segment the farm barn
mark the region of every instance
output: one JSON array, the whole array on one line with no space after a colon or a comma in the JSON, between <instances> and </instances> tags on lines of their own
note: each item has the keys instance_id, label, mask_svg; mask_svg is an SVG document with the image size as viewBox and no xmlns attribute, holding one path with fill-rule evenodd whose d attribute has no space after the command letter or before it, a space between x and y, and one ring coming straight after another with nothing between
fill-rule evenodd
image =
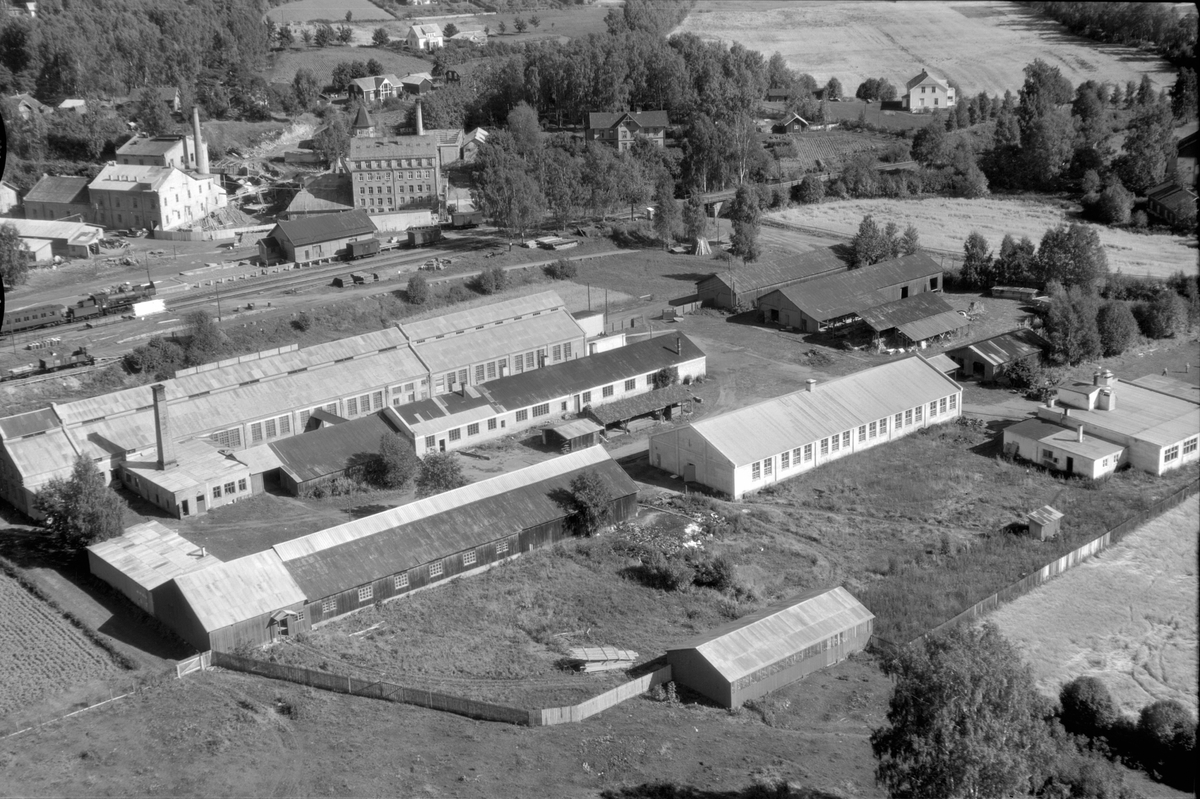
<instances>
[{"instance_id":1,"label":"farm barn","mask_svg":"<svg viewBox=\"0 0 1200 799\"><path fill-rule=\"evenodd\" d=\"M309 629L303 613L304 594L274 551L268 550L231 561L216 563L206 568L177 576L155 593L156 616L199 651L215 650L229 652L244 646L262 646Z\"/></svg>"},{"instance_id":2,"label":"farm barn","mask_svg":"<svg viewBox=\"0 0 1200 799\"><path fill-rule=\"evenodd\" d=\"M946 351L946 355L958 363L962 377L973 377L985 382L995 381L1003 376L1004 371L1016 363L1029 358L1040 358L1048 343L1032 330L1021 328Z\"/></svg>"},{"instance_id":3,"label":"farm barn","mask_svg":"<svg viewBox=\"0 0 1200 799\"><path fill-rule=\"evenodd\" d=\"M918 354L838 378L821 385L810 379L805 389L711 417L651 437L649 451L651 465L737 499L772 484L789 479L829 461L865 450L931 425L950 421L961 414L961 387Z\"/></svg>"},{"instance_id":4,"label":"farm barn","mask_svg":"<svg viewBox=\"0 0 1200 799\"><path fill-rule=\"evenodd\" d=\"M366 606L459 576L476 573L494 564L571 536L570 512L561 501L573 478L587 471L598 474L614 497L609 507L613 523L636 515L637 486L601 447L591 447L274 546L274 552L307 597L303 614L314 626Z\"/></svg>"},{"instance_id":5,"label":"farm barn","mask_svg":"<svg viewBox=\"0 0 1200 799\"><path fill-rule=\"evenodd\" d=\"M749 309L762 296L776 289L811 280L829 274L846 271L848 267L834 252L832 248L823 248L806 253L761 260L734 270L714 274L697 282L697 298L702 305L732 310Z\"/></svg>"},{"instance_id":6,"label":"farm barn","mask_svg":"<svg viewBox=\"0 0 1200 799\"><path fill-rule=\"evenodd\" d=\"M942 288L942 268L926 254L918 253L848 271L826 275L772 291L758 300L758 307L765 321L806 332L817 332L856 320L862 311L928 292L940 292Z\"/></svg>"},{"instance_id":7,"label":"farm barn","mask_svg":"<svg viewBox=\"0 0 1200 799\"><path fill-rule=\"evenodd\" d=\"M88 546L87 550L90 570L92 574L118 590L149 615L156 616L155 593L176 577L219 563L219 559L154 520L127 528L121 536Z\"/></svg>"},{"instance_id":8,"label":"farm barn","mask_svg":"<svg viewBox=\"0 0 1200 799\"><path fill-rule=\"evenodd\" d=\"M727 708L732 708L786 686L814 672L833 665L864 649L871 635L874 616L843 587L805 593L668 648L666 655L674 680Z\"/></svg>"}]
</instances>

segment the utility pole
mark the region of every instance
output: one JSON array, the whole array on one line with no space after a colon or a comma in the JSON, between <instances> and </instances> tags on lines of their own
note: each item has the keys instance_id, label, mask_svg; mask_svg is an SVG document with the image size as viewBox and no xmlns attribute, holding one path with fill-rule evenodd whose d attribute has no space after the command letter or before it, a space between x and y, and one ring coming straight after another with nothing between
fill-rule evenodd
<instances>
[{"instance_id":1,"label":"utility pole","mask_svg":"<svg viewBox=\"0 0 1200 799\"><path fill-rule=\"evenodd\" d=\"M220 303L219 282L214 282L214 286L216 287L216 297L218 313L218 321L221 322L222 320L221 307Z\"/></svg>"}]
</instances>

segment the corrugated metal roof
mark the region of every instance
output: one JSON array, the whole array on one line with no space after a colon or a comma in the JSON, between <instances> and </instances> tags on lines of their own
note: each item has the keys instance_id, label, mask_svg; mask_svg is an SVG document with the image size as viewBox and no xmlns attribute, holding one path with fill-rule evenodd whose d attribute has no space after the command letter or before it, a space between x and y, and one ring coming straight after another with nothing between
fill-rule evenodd
<instances>
[{"instance_id":1,"label":"corrugated metal roof","mask_svg":"<svg viewBox=\"0 0 1200 799\"><path fill-rule=\"evenodd\" d=\"M103 234L103 229L97 225L76 222L39 220L14 218L10 219L5 218L4 224L15 227L19 236L24 237L87 243L100 239Z\"/></svg>"},{"instance_id":2,"label":"corrugated metal roof","mask_svg":"<svg viewBox=\"0 0 1200 799\"><path fill-rule=\"evenodd\" d=\"M1189 383L1177 378L1166 376L1150 374L1126 382L1140 387L1192 402L1200 403L1200 386Z\"/></svg>"},{"instance_id":3,"label":"corrugated metal roof","mask_svg":"<svg viewBox=\"0 0 1200 799\"><path fill-rule=\"evenodd\" d=\"M1115 455L1125 448L1123 446L1085 433L1083 442L1078 441L1078 435L1075 429L1067 428L1036 418L1022 421L1006 428L1004 432L1032 439L1068 453L1095 460ZM1034 453L1023 453L1028 460L1038 459Z\"/></svg>"},{"instance_id":4,"label":"corrugated metal roof","mask_svg":"<svg viewBox=\"0 0 1200 799\"><path fill-rule=\"evenodd\" d=\"M785 449L821 439L961 391L959 385L915 354L908 357L816 385L811 392L805 389L692 423L689 427L737 467L776 454Z\"/></svg>"},{"instance_id":5,"label":"corrugated metal roof","mask_svg":"<svg viewBox=\"0 0 1200 799\"><path fill-rule=\"evenodd\" d=\"M52 408L44 408L0 419L0 439L7 440L53 429L59 427L59 420Z\"/></svg>"},{"instance_id":6,"label":"corrugated metal roof","mask_svg":"<svg viewBox=\"0 0 1200 799\"><path fill-rule=\"evenodd\" d=\"M949 354L970 352L974 357L994 366L1005 364L1040 352L1049 344L1036 333L1027 327L1010 331L948 351Z\"/></svg>"},{"instance_id":7,"label":"corrugated metal roof","mask_svg":"<svg viewBox=\"0 0 1200 799\"><path fill-rule=\"evenodd\" d=\"M603 430L602 426L588 419L575 419L548 428L564 439L572 439Z\"/></svg>"},{"instance_id":8,"label":"corrugated metal roof","mask_svg":"<svg viewBox=\"0 0 1200 799\"><path fill-rule=\"evenodd\" d=\"M928 363L939 371L948 374L952 374L958 370L959 366L954 360L944 353L940 353L926 359Z\"/></svg>"},{"instance_id":9,"label":"corrugated metal roof","mask_svg":"<svg viewBox=\"0 0 1200 799\"><path fill-rule=\"evenodd\" d=\"M669 647L667 651L695 649L728 681L732 682L796 654L837 634L873 619L874 615L844 588L839 587L802 594L699 636Z\"/></svg>"},{"instance_id":10,"label":"corrugated metal roof","mask_svg":"<svg viewBox=\"0 0 1200 799\"><path fill-rule=\"evenodd\" d=\"M911 341L920 342L959 329L969 324L970 321L953 311L946 311L927 318L910 322L900 325L897 329Z\"/></svg>"},{"instance_id":11,"label":"corrugated metal roof","mask_svg":"<svg viewBox=\"0 0 1200 799\"><path fill-rule=\"evenodd\" d=\"M923 252L843 272L827 275L780 289L781 293L799 309L818 321L835 319L875 307L891 299L881 293L884 289L899 284L941 275L943 269L927 254Z\"/></svg>"},{"instance_id":12,"label":"corrugated metal roof","mask_svg":"<svg viewBox=\"0 0 1200 799\"><path fill-rule=\"evenodd\" d=\"M353 541L371 536L472 503L497 497L506 493L577 469L593 467L612 460L602 447L591 447L462 487L276 545L275 549L285 562L317 553ZM505 533L500 531L493 537L499 537Z\"/></svg>"},{"instance_id":13,"label":"corrugated metal roof","mask_svg":"<svg viewBox=\"0 0 1200 799\"><path fill-rule=\"evenodd\" d=\"M277 222L276 228L269 234L270 238L285 239L291 243L294 248L353 236L376 234L376 228L367 213L361 210L346 211ZM362 141L361 137L351 141Z\"/></svg>"},{"instance_id":14,"label":"corrugated metal roof","mask_svg":"<svg viewBox=\"0 0 1200 799\"><path fill-rule=\"evenodd\" d=\"M604 425L620 422L653 412L684 401L692 396L688 386L677 385L621 399L614 402L590 407L589 414Z\"/></svg>"},{"instance_id":15,"label":"corrugated metal roof","mask_svg":"<svg viewBox=\"0 0 1200 799\"><path fill-rule=\"evenodd\" d=\"M1117 403L1116 410L1097 410L1089 411L1071 407L1070 416L1102 431L1110 431L1160 446L1173 444L1200 432L1200 405L1130 383L1118 381L1114 387ZM1093 388L1090 383L1076 383L1073 387L1086 390Z\"/></svg>"},{"instance_id":16,"label":"corrugated metal roof","mask_svg":"<svg viewBox=\"0 0 1200 799\"><path fill-rule=\"evenodd\" d=\"M161 489L171 493L190 491L198 487L202 489L210 481L220 483L246 477L248 473L245 464L219 453L208 442L192 440L178 443L175 448L176 466L163 470L157 469L157 461L139 461L131 460L124 462L125 469Z\"/></svg>"},{"instance_id":17,"label":"corrugated metal roof","mask_svg":"<svg viewBox=\"0 0 1200 799\"><path fill-rule=\"evenodd\" d=\"M561 504L573 477L587 470L596 473L616 498L636 494L637 486L598 445L462 489L430 499L443 499L442 503L423 500L344 526L370 530L364 535L339 533L340 527L307 537L331 545L291 558L298 542L276 545L275 551L289 554L284 563L310 599L317 599L472 548L569 515L570 511ZM489 483L502 483L502 490L495 490Z\"/></svg>"},{"instance_id":18,"label":"corrugated metal roof","mask_svg":"<svg viewBox=\"0 0 1200 799\"><path fill-rule=\"evenodd\" d=\"M149 591L177 576L201 569L222 562L212 554L200 555L200 547L155 520L129 527L121 536L88 546L88 550L142 587Z\"/></svg>"},{"instance_id":19,"label":"corrugated metal roof","mask_svg":"<svg viewBox=\"0 0 1200 799\"><path fill-rule=\"evenodd\" d=\"M264 473L278 468L283 465L270 444L260 444L234 453L233 457L246 466L252 475Z\"/></svg>"},{"instance_id":20,"label":"corrugated metal roof","mask_svg":"<svg viewBox=\"0 0 1200 799\"><path fill-rule=\"evenodd\" d=\"M272 549L224 563L218 563L201 570L177 576L174 580L184 598L206 631L211 632L304 601L305 595Z\"/></svg>"},{"instance_id":21,"label":"corrugated metal roof","mask_svg":"<svg viewBox=\"0 0 1200 799\"><path fill-rule=\"evenodd\" d=\"M87 191L89 180L83 177L55 176L44 176L23 198L23 203L38 202L89 205L90 199Z\"/></svg>"},{"instance_id":22,"label":"corrugated metal roof","mask_svg":"<svg viewBox=\"0 0 1200 799\"><path fill-rule=\"evenodd\" d=\"M848 270L848 265L830 248L821 248L809 252L767 257L748 265L743 265L728 271L714 274L698 282L697 288L710 281L716 281L728 286L736 286L736 291L745 292L808 280L824 274Z\"/></svg>"},{"instance_id":23,"label":"corrugated metal roof","mask_svg":"<svg viewBox=\"0 0 1200 799\"><path fill-rule=\"evenodd\" d=\"M383 435L395 434L395 430L380 412L359 419L328 427L300 436L295 436L271 443L270 447L277 456L281 465L285 467L301 482L317 479L336 472L344 471L355 456L378 453L380 449L380 440Z\"/></svg>"},{"instance_id":24,"label":"corrugated metal roof","mask_svg":"<svg viewBox=\"0 0 1200 799\"><path fill-rule=\"evenodd\" d=\"M55 476L65 476L71 473L77 453L65 433L59 428L38 436L5 441L5 448L28 487L31 482L40 482Z\"/></svg>"},{"instance_id":25,"label":"corrugated metal roof","mask_svg":"<svg viewBox=\"0 0 1200 799\"><path fill-rule=\"evenodd\" d=\"M881 332L943 313L955 313L953 309L939 293L926 292L884 304L858 312L865 323L877 332Z\"/></svg>"},{"instance_id":26,"label":"corrugated metal roof","mask_svg":"<svg viewBox=\"0 0 1200 799\"><path fill-rule=\"evenodd\" d=\"M566 307L563 301L555 291L545 291L534 294L478 306L455 312L434 316L427 319L403 323L400 328L408 339L417 341L494 324L501 321L508 321L538 313L543 313Z\"/></svg>"},{"instance_id":27,"label":"corrugated metal roof","mask_svg":"<svg viewBox=\"0 0 1200 799\"><path fill-rule=\"evenodd\" d=\"M422 343L412 342L412 348L435 376L448 370L464 368L468 364L491 360L546 347L552 342L577 340L577 351L581 351L585 334L575 321L563 309L505 322L501 325L486 327L482 330L471 329L461 334L449 334L443 339L427 339Z\"/></svg>"},{"instance_id":28,"label":"corrugated metal roof","mask_svg":"<svg viewBox=\"0 0 1200 799\"><path fill-rule=\"evenodd\" d=\"M1048 525L1064 517L1064 514L1051 506L1047 505L1030 512L1028 515L1031 519L1043 525Z\"/></svg>"}]
</instances>

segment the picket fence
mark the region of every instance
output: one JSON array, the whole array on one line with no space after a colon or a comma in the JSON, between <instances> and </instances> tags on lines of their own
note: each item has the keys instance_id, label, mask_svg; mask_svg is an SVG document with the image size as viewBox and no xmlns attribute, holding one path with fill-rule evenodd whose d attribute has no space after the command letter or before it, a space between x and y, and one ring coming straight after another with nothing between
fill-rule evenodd
<instances>
[{"instance_id":1,"label":"picket fence","mask_svg":"<svg viewBox=\"0 0 1200 799\"><path fill-rule=\"evenodd\" d=\"M639 695L672 679L669 665L635 679L577 705L545 709L516 708L451 695L426 689L410 688L382 680L372 681L299 667L269 662L215 650L211 654L211 665L309 686L330 691L413 705L478 719L524 726L547 726L581 721L619 703Z\"/></svg>"},{"instance_id":2,"label":"picket fence","mask_svg":"<svg viewBox=\"0 0 1200 799\"><path fill-rule=\"evenodd\" d=\"M1200 492L1200 482L1194 482L1166 497L1095 538L975 604L960 613L909 642L913 643L958 625L975 621L1003 605L1029 592L1068 570L1077 566L1122 540L1126 535L1152 519L1179 505L1190 497ZM885 655L895 655L899 650L899 645L876 636L871 639L871 646Z\"/></svg>"}]
</instances>

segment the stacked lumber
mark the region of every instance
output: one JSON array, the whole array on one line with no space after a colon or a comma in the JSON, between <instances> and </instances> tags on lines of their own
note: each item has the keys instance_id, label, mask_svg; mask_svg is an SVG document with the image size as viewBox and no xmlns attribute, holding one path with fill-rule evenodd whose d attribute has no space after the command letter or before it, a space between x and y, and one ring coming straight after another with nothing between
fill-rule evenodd
<instances>
[{"instance_id":1,"label":"stacked lumber","mask_svg":"<svg viewBox=\"0 0 1200 799\"><path fill-rule=\"evenodd\" d=\"M569 650L567 660L575 669L586 672L595 672L631 668L638 655L635 651L603 646L596 647L573 648Z\"/></svg>"}]
</instances>

